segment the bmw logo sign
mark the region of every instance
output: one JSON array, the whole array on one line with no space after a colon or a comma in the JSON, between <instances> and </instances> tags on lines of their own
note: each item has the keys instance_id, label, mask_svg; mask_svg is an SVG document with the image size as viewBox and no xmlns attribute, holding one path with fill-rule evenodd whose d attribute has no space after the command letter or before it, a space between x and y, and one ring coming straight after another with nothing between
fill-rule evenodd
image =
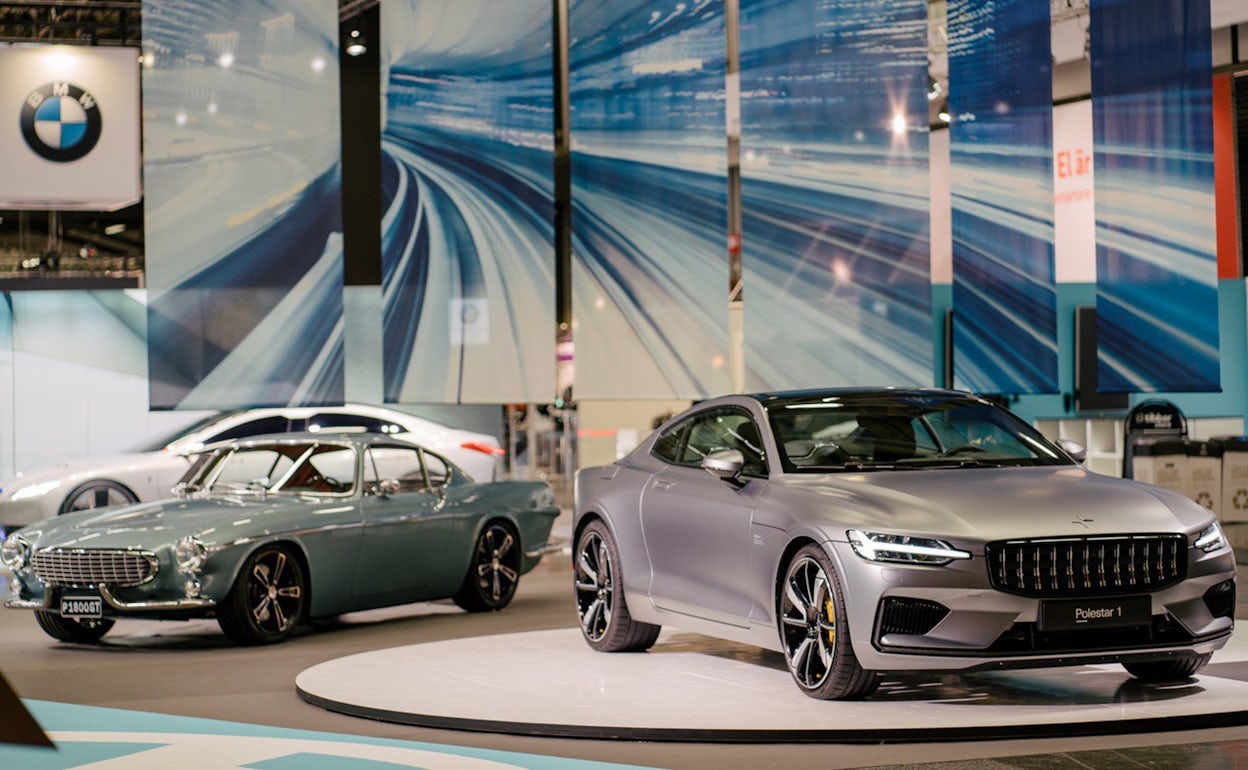
<instances>
[{"instance_id":1,"label":"bmw logo sign","mask_svg":"<svg viewBox=\"0 0 1248 770\"><path fill-rule=\"evenodd\" d=\"M71 162L83 158L93 150L101 135L102 123L99 107L92 95L76 85L61 82L47 84L29 92L23 106L20 120L23 137L30 148L41 157L54 162Z\"/></svg>"}]
</instances>

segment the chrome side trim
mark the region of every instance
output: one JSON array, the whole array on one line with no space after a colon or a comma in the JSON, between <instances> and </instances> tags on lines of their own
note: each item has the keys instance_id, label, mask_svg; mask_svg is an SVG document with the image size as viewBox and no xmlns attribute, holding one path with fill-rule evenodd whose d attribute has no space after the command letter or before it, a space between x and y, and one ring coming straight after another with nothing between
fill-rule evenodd
<instances>
[{"instance_id":1,"label":"chrome side trim","mask_svg":"<svg viewBox=\"0 0 1248 770\"><path fill-rule=\"evenodd\" d=\"M186 609L207 608L215 606L216 601L208 598L126 602L119 599L104 585L99 585L98 589L103 599L114 609L125 611L153 611Z\"/></svg>"},{"instance_id":2,"label":"chrome side trim","mask_svg":"<svg viewBox=\"0 0 1248 770\"><path fill-rule=\"evenodd\" d=\"M44 609L44 605L41 601L23 600L14 599L5 602L4 607L12 609L31 609L33 610Z\"/></svg>"},{"instance_id":3,"label":"chrome side trim","mask_svg":"<svg viewBox=\"0 0 1248 770\"><path fill-rule=\"evenodd\" d=\"M316 533L362 528L366 525L362 521L343 524L333 524L294 530L267 532L259 535L242 537L231 541L208 546L209 556L233 547L288 538L295 538Z\"/></svg>"}]
</instances>

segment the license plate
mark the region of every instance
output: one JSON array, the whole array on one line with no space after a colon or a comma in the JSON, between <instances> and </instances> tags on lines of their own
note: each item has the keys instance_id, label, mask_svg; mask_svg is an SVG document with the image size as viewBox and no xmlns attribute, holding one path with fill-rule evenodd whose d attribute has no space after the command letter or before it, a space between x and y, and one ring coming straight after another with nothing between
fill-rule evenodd
<instances>
[{"instance_id":1,"label":"license plate","mask_svg":"<svg viewBox=\"0 0 1248 770\"><path fill-rule=\"evenodd\" d=\"M71 618L102 618L102 599L98 596L63 596L60 601L60 608L62 617Z\"/></svg>"},{"instance_id":2,"label":"license plate","mask_svg":"<svg viewBox=\"0 0 1248 770\"><path fill-rule=\"evenodd\" d=\"M1151 599L1147 596L1127 596L1123 597L1080 600L1043 601L1041 608L1039 629L1043 631L1064 631L1149 625L1151 621Z\"/></svg>"}]
</instances>

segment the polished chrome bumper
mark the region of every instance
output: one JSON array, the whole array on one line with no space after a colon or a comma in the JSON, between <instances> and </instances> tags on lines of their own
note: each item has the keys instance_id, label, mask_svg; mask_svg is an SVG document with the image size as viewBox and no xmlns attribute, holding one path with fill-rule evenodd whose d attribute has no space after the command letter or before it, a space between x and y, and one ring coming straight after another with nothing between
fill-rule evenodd
<instances>
[{"instance_id":1,"label":"polished chrome bumper","mask_svg":"<svg viewBox=\"0 0 1248 770\"><path fill-rule=\"evenodd\" d=\"M204 598L150 601L127 602L117 598L106 586L102 585L97 587L103 600L111 607L116 610L128 612L161 611L191 609L205 609L215 606L216 600ZM41 610L50 609L41 601L15 599L4 602L5 608L20 609Z\"/></svg>"}]
</instances>

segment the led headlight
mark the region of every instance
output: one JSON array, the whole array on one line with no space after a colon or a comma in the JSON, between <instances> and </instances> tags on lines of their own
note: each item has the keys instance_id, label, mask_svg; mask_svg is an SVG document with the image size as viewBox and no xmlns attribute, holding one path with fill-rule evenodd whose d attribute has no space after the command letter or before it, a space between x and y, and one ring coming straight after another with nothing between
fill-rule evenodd
<instances>
[{"instance_id":1,"label":"led headlight","mask_svg":"<svg viewBox=\"0 0 1248 770\"><path fill-rule=\"evenodd\" d=\"M1220 549L1226 546L1227 542L1218 523L1214 520L1208 527L1201 531L1194 542L1194 546L1205 552L1212 552Z\"/></svg>"},{"instance_id":2,"label":"led headlight","mask_svg":"<svg viewBox=\"0 0 1248 770\"><path fill-rule=\"evenodd\" d=\"M14 572L20 571L28 565L31 553L31 545L17 533L6 538L0 546L0 563Z\"/></svg>"},{"instance_id":3,"label":"led headlight","mask_svg":"<svg viewBox=\"0 0 1248 770\"><path fill-rule=\"evenodd\" d=\"M195 573L201 570L208 555L206 545L196 536L184 536L177 541L174 550L174 558L179 570L185 573Z\"/></svg>"},{"instance_id":4,"label":"led headlight","mask_svg":"<svg viewBox=\"0 0 1248 770\"><path fill-rule=\"evenodd\" d=\"M958 559L970 559L972 555L968 552L957 549L946 542L930 538L873 533L856 530L849 530L846 535L855 552L861 557L869 561L911 563L933 565L942 565Z\"/></svg>"},{"instance_id":5,"label":"led headlight","mask_svg":"<svg viewBox=\"0 0 1248 770\"><path fill-rule=\"evenodd\" d=\"M18 489L12 495L11 500L16 501L38 498L43 496L62 485L60 480L55 480L34 484Z\"/></svg>"}]
</instances>

